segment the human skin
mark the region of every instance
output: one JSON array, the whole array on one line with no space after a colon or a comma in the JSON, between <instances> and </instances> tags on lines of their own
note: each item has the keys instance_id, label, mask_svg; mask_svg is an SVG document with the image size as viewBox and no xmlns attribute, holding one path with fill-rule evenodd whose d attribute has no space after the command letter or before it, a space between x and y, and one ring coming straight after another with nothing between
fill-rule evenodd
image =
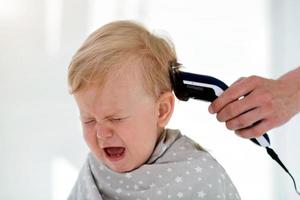
<instances>
[{"instance_id":1,"label":"human skin","mask_svg":"<svg viewBox=\"0 0 300 200\"><path fill-rule=\"evenodd\" d=\"M132 63L124 64L116 71L109 73L105 85L99 88L97 85L90 85L78 92L74 94L75 99L79 108L82 124L84 138L92 153L100 160L104 162L108 167L117 172L127 172L137 168L148 160L154 150L156 143L169 119L173 111L174 101L174 95L170 92L166 92L160 95L158 99L148 94L143 86L143 80L138 68L139 63ZM109 152L113 152L113 148L117 149L117 156L110 156Z\"/></svg>"},{"instance_id":2,"label":"human skin","mask_svg":"<svg viewBox=\"0 0 300 200\"><path fill-rule=\"evenodd\" d=\"M209 106L209 112L216 115L218 121L225 122L226 126L229 130L234 130L237 135L246 138L252 138L260 136L271 129L279 126L287 122L295 115L300 112L300 66L298 68L284 75L277 80L269 79L257 76L251 76L247 78L241 78L230 86L226 91Z\"/></svg>"}]
</instances>

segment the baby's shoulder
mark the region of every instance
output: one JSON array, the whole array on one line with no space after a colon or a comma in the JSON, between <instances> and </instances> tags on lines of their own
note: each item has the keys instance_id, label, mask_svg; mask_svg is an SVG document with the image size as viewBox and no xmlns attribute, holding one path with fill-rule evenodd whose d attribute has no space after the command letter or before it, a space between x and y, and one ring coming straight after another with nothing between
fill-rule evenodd
<instances>
[{"instance_id":1,"label":"baby's shoulder","mask_svg":"<svg viewBox=\"0 0 300 200\"><path fill-rule=\"evenodd\" d=\"M198 144L191 139L185 136L182 136L177 143L174 144L172 156L176 155L182 160L177 163L181 163L181 167L182 171L177 173L180 173L186 178L190 177L189 183L193 183L194 186L198 188L203 188L203 190L198 193L202 195L205 194L209 199L216 198L225 197L229 199L240 199L239 195L231 179L221 164L207 151Z\"/></svg>"}]
</instances>

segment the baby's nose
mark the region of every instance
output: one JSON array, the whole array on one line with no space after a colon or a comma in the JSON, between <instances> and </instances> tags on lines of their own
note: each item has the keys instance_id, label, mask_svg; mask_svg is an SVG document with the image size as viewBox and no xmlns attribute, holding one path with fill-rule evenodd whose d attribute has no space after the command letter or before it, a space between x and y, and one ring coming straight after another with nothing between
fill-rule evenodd
<instances>
[{"instance_id":1,"label":"baby's nose","mask_svg":"<svg viewBox=\"0 0 300 200\"><path fill-rule=\"evenodd\" d=\"M113 136L113 132L112 128L109 127L102 124L103 125L97 125L96 128L96 134L98 135L96 135L98 139L103 140L110 138Z\"/></svg>"}]
</instances>

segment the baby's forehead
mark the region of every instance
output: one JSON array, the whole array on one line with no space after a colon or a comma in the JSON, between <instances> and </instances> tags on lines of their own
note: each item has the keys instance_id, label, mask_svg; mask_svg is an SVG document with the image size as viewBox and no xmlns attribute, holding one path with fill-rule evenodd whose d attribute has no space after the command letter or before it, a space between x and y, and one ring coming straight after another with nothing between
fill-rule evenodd
<instances>
[{"instance_id":1,"label":"baby's forehead","mask_svg":"<svg viewBox=\"0 0 300 200\"><path fill-rule=\"evenodd\" d=\"M128 92L129 93L136 92L140 92L138 94L154 96L153 92L155 89L155 85L150 81L149 80L153 78L151 74L148 73L143 64L143 61L135 56L131 56L125 59L106 67L106 69L99 71L99 74L94 77L92 82L98 84L100 91L105 90L106 95L116 95L116 96L120 93Z\"/></svg>"},{"instance_id":2,"label":"baby's forehead","mask_svg":"<svg viewBox=\"0 0 300 200\"><path fill-rule=\"evenodd\" d=\"M107 73L105 79L103 86L104 87L113 87L115 86L120 89L132 89L136 87L137 86L145 86L145 78L146 80L145 73L142 72L144 71L139 63L130 62L132 63L122 63L112 67Z\"/></svg>"},{"instance_id":3,"label":"baby's forehead","mask_svg":"<svg viewBox=\"0 0 300 200\"><path fill-rule=\"evenodd\" d=\"M130 79L138 77L140 77L142 74L143 69L142 71L143 66L141 61L139 59L132 57L134 58L129 58L122 61L116 64L112 65L108 71L107 75L107 79L111 78L114 79L126 79L126 78Z\"/></svg>"}]
</instances>

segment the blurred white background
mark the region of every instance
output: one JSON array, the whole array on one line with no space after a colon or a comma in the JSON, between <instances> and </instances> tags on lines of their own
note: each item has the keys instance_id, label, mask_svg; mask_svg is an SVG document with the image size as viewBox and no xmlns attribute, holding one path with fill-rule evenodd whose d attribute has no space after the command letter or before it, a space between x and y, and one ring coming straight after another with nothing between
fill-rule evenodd
<instances>
[{"instance_id":1,"label":"blurred white background","mask_svg":"<svg viewBox=\"0 0 300 200\"><path fill-rule=\"evenodd\" d=\"M135 19L153 31L169 36L175 44L180 62L186 66L187 70L217 77L230 84L240 77L254 74L271 78L277 78L284 73L300 65L300 0L229 0L225 1L205 0L73 0L0 0L0 159L0 200L65 200L76 179L78 172L86 157L88 150L82 138L78 112L73 98L68 94L67 79L67 69L71 57L90 33L102 25L116 19ZM266 152L252 143L236 136L207 112L208 103L191 101L177 102L175 113L169 127L181 129L183 133L193 138L212 153L224 167L237 187L243 200L292 200L296 199L291 180L281 168L267 156ZM300 119L299 114L287 124L269 133L275 149L300 185L300 163L299 159L300 147Z\"/></svg>"}]
</instances>

